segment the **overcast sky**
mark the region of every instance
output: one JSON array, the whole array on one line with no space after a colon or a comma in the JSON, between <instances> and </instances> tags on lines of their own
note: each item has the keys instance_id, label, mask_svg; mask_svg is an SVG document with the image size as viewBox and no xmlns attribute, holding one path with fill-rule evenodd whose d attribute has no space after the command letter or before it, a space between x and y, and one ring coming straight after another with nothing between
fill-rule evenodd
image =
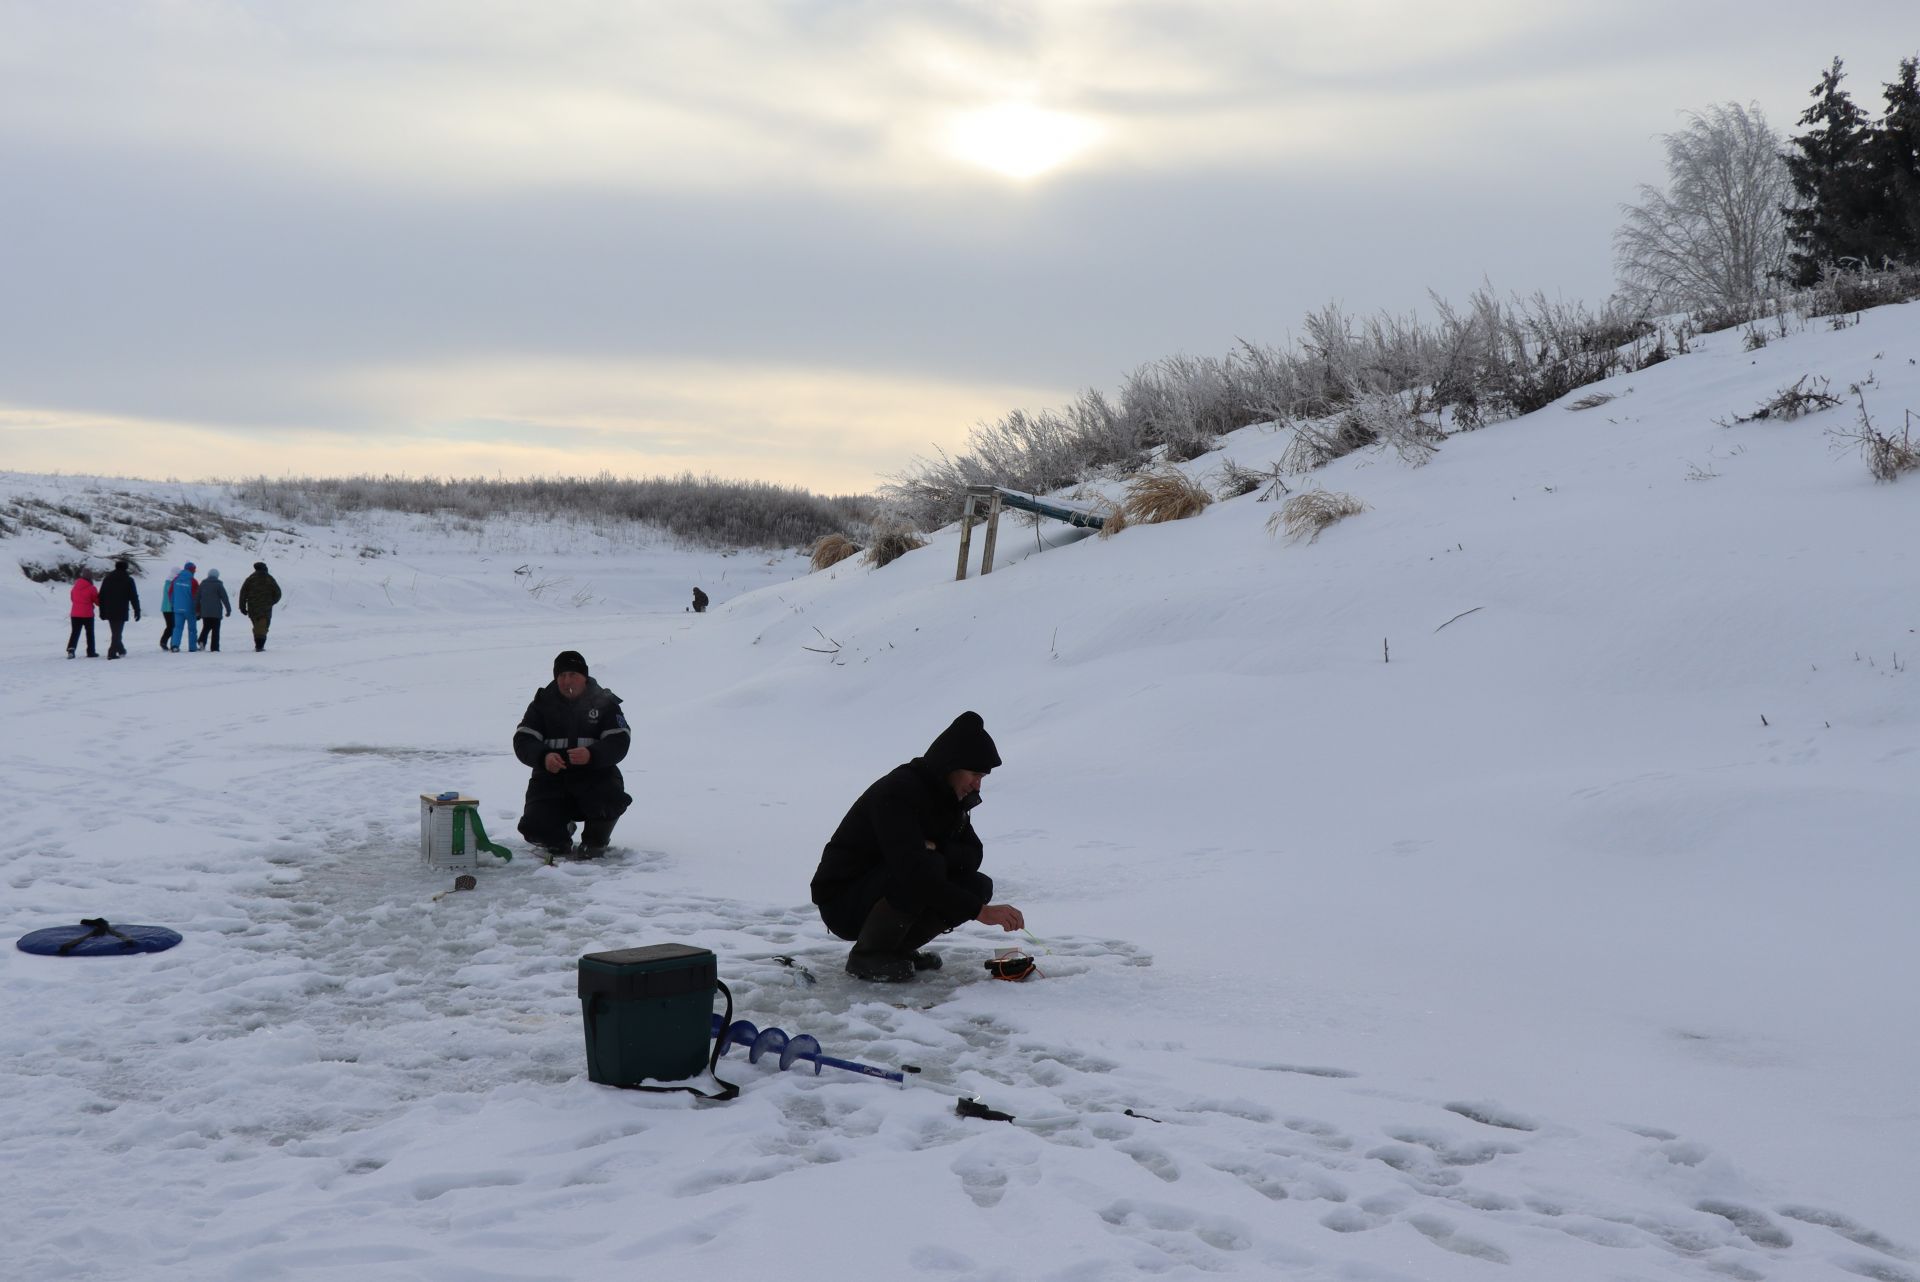
<instances>
[{"instance_id":1,"label":"overcast sky","mask_svg":"<svg viewBox=\"0 0 1920 1282\"><path fill-rule=\"evenodd\" d=\"M1052 405L1166 355L1222 355L1240 339L1279 344L1323 303L1406 312L1477 286L1603 300L1619 204L1664 174L1658 135L1708 103L1753 100L1785 134L1832 56L1845 58L1855 99L1870 109L1920 36L1912 0L1603 0L1178 0L943 3L873 0L0 0L0 468L182 478L393 471L446 474L702 472L858 492L1011 408Z\"/></svg>"}]
</instances>

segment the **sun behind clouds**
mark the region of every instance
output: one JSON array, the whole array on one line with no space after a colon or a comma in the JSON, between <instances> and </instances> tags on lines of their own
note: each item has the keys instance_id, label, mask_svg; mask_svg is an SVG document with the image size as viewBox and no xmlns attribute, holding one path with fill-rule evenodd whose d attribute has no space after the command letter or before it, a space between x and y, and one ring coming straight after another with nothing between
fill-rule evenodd
<instances>
[{"instance_id":1,"label":"sun behind clouds","mask_svg":"<svg viewBox=\"0 0 1920 1282\"><path fill-rule=\"evenodd\" d=\"M1055 169L1085 151L1099 136L1098 126L1085 118L1023 102L1011 101L957 115L949 124L946 142L951 154L964 161L1020 181L1033 179Z\"/></svg>"}]
</instances>

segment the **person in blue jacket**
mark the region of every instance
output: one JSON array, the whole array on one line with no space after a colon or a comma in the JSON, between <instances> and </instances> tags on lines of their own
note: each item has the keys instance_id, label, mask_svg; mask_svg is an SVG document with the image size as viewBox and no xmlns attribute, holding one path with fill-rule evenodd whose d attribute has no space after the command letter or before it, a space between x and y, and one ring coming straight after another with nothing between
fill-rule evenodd
<instances>
[{"instance_id":1,"label":"person in blue jacket","mask_svg":"<svg viewBox=\"0 0 1920 1282\"><path fill-rule=\"evenodd\" d=\"M200 588L195 576L196 564L188 560L177 574L170 579L166 589L166 595L172 609L174 629L169 646L170 652L179 653L183 631L190 652L198 652L199 646L195 626L198 610L197 605Z\"/></svg>"}]
</instances>

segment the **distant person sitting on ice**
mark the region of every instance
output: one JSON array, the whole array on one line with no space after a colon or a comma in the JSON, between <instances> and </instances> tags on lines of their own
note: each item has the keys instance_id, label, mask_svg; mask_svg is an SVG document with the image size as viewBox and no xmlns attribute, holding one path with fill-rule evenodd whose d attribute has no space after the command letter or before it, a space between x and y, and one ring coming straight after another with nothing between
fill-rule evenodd
<instances>
[{"instance_id":1,"label":"distant person sitting on ice","mask_svg":"<svg viewBox=\"0 0 1920 1282\"><path fill-rule=\"evenodd\" d=\"M693 588L692 603L692 611L696 613L703 613L709 603L709 596L697 586Z\"/></svg>"},{"instance_id":2,"label":"distant person sitting on ice","mask_svg":"<svg viewBox=\"0 0 1920 1282\"><path fill-rule=\"evenodd\" d=\"M583 823L579 855L590 859L606 852L615 823L630 804L618 766L630 748L631 734L618 697L592 679L582 654L570 650L561 652L553 662L554 681L536 692L512 738L517 758L532 769L518 830L527 841L554 856L571 855L574 823Z\"/></svg>"},{"instance_id":3,"label":"distant person sitting on ice","mask_svg":"<svg viewBox=\"0 0 1920 1282\"><path fill-rule=\"evenodd\" d=\"M969 811L979 804L981 781L1002 762L979 714L969 711L956 718L922 756L896 768L870 786L855 802L827 844L810 886L825 925L838 937L854 942L847 960L847 972L866 981L893 982L911 981L916 970L940 968L939 955L919 950L939 934L973 920L1011 932L1025 927L1022 912L1011 904L992 904L993 881L980 870L984 850L969 821Z\"/></svg>"}]
</instances>

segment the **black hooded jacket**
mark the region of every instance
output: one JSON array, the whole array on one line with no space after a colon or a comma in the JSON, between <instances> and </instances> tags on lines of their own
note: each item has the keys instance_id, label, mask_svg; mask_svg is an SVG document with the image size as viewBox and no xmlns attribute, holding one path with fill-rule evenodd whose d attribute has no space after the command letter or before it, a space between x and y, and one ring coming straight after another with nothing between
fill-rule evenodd
<instances>
[{"instance_id":1,"label":"black hooded jacket","mask_svg":"<svg viewBox=\"0 0 1920 1282\"><path fill-rule=\"evenodd\" d=\"M969 875L979 873L984 850L970 823L967 812L979 801L977 792L962 802L953 792L946 776L956 768L987 772L1002 762L979 714L966 711L939 735L924 755L896 768L870 786L855 802L826 845L811 884L812 901L819 906L838 905L849 889L884 867L884 896L893 907L910 914L930 913L954 921L971 920L988 901L980 896L981 882L990 896L991 881Z\"/></svg>"},{"instance_id":2,"label":"black hooded jacket","mask_svg":"<svg viewBox=\"0 0 1920 1282\"><path fill-rule=\"evenodd\" d=\"M97 605L99 616L108 621L126 621L130 608L135 618L140 617L141 609L137 587L129 571L117 567L105 575L100 582Z\"/></svg>"},{"instance_id":3,"label":"black hooded jacket","mask_svg":"<svg viewBox=\"0 0 1920 1282\"><path fill-rule=\"evenodd\" d=\"M583 694L569 701L552 682L537 690L513 736L514 755L532 770L526 800L565 801L578 818L611 818L622 814L630 802L618 766L629 750L632 737L617 696L589 677ZM572 747L587 747L591 758L586 765L570 765L555 774L545 770L545 756L553 751L563 754Z\"/></svg>"}]
</instances>

